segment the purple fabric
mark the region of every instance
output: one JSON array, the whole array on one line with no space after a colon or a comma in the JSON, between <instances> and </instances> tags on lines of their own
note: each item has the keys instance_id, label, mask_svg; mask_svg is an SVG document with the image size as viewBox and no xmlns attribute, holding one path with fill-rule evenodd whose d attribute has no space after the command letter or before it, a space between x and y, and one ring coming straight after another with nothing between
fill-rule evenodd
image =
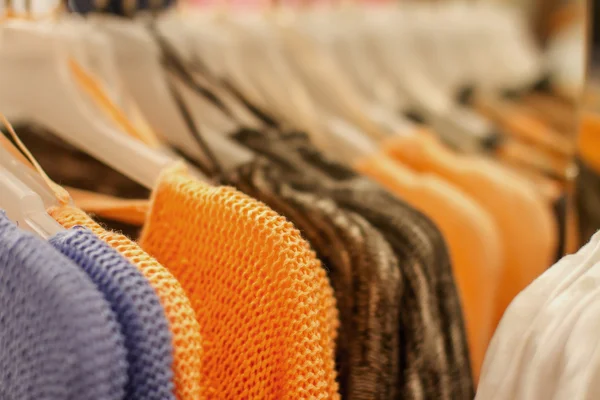
<instances>
[{"instance_id":1,"label":"purple fabric","mask_svg":"<svg viewBox=\"0 0 600 400\"><path fill-rule=\"evenodd\" d=\"M107 244L99 239L90 231L82 227L75 227L51 237L50 243L62 253L71 259L85 271L110 304L121 327L124 338L128 364L128 381L126 387L126 400L175 400L172 367L172 338L164 310L155 291L138 269Z\"/></svg>"},{"instance_id":2,"label":"purple fabric","mask_svg":"<svg viewBox=\"0 0 600 400\"><path fill-rule=\"evenodd\" d=\"M83 270L45 241L19 229L0 211L0 400L120 400L124 398L127 367L124 340L114 313L103 296Z\"/></svg>"}]
</instances>

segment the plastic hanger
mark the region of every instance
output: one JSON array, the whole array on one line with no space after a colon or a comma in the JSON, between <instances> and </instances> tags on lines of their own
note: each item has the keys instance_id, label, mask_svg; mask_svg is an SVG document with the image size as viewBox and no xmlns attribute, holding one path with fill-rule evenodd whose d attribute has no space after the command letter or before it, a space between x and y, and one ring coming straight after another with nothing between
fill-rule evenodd
<instances>
[{"instance_id":1,"label":"plastic hanger","mask_svg":"<svg viewBox=\"0 0 600 400\"><path fill-rule=\"evenodd\" d=\"M226 115L222 107L216 107L215 103L221 100L215 97L210 102L206 94L197 96L190 86L194 86L195 89L204 89L196 80L189 70L191 60L192 50L188 36L186 25L181 22L178 13L170 13L156 19L152 32L161 50L163 61L173 84L177 87L189 108L201 118L202 123L223 134L240 129L236 121L232 118L232 114Z\"/></svg>"},{"instance_id":2,"label":"plastic hanger","mask_svg":"<svg viewBox=\"0 0 600 400\"><path fill-rule=\"evenodd\" d=\"M79 69L78 75L86 75L86 89L93 87L91 91L96 100L102 97L98 102L113 119L118 124L133 137L143 142L152 148L159 149L164 152L171 153L161 143L160 139L143 118L135 103L125 91L119 75L113 47L107 35L92 24L87 23L87 20L77 13L70 14L61 16L60 21L62 28L73 30L73 34L80 38L84 57L79 64L83 67Z\"/></svg>"},{"instance_id":3,"label":"plastic hanger","mask_svg":"<svg viewBox=\"0 0 600 400\"><path fill-rule=\"evenodd\" d=\"M314 133L323 122L321 113L301 80L282 55L281 50L281 43L272 35L272 30L265 21L263 16L247 16L230 17L232 31L238 36L237 54L241 55L240 62L247 70L250 79L256 83L267 101L265 105L270 109L278 110L285 118L295 126Z\"/></svg>"},{"instance_id":4,"label":"plastic hanger","mask_svg":"<svg viewBox=\"0 0 600 400\"><path fill-rule=\"evenodd\" d=\"M298 67L311 72L306 74L306 84L313 89L315 99L319 100L329 95L329 100L324 105L337 112L374 138L380 139L387 134L406 134L413 130L413 125L377 103L373 94L367 95L359 87L376 78L377 73L371 69L361 49L354 45L361 39L359 34L344 38L351 31L355 31L355 22L339 11L334 15L327 14L323 17L335 18L339 22L335 27L345 32L334 32L331 24L325 23L326 18L308 19L299 17L291 27L280 27L282 37L287 40L288 56ZM347 69L347 64L355 67L354 74ZM341 57L342 61L335 56L336 50ZM346 23L349 28L343 28ZM340 45L345 48L340 50ZM318 64L319 68L314 67Z\"/></svg>"},{"instance_id":5,"label":"plastic hanger","mask_svg":"<svg viewBox=\"0 0 600 400\"><path fill-rule=\"evenodd\" d=\"M203 130L213 132L220 127L207 126L203 116L207 105L186 93L180 95L182 104L192 102L194 106L187 106L187 115L182 115L181 106L175 98L173 90L179 91L181 88L176 84L169 83L160 61L160 50L151 34L144 25L113 17L103 16L95 16L92 20L98 28L107 33L115 48L116 58L121 79L128 92L133 98L144 116L155 130L170 143L190 156L201 161L204 165L215 164L211 157L206 152L206 148L201 147L190 131L190 123ZM220 162L233 166L245 163L253 155L229 142L221 135L213 134L203 136L210 148L213 148Z\"/></svg>"},{"instance_id":6,"label":"plastic hanger","mask_svg":"<svg viewBox=\"0 0 600 400\"><path fill-rule=\"evenodd\" d=\"M76 35L80 35L84 58L80 59L81 66L92 73L103 85L103 89L120 108L126 110L127 105L124 98L124 89L120 81L113 49L112 45L108 37L94 26L90 24L80 15L74 13L67 15L61 16L60 23L63 29L72 29Z\"/></svg>"},{"instance_id":7,"label":"plastic hanger","mask_svg":"<svg viewBox=\"0 0 600 400\"><path fill-rule=\"evenodd\" d=\"M207 67L206 63L200 57L197 50L197 40L207 33L196 28L203 26L203 20L198 18L197 13L186 13L173 12L162 15L157 21L157 28L167 45L169 52L179 59L177 63L183 67L177 69L179 78L184 79L185 84L179 85L181 90L188 90L191 86L191 90L200 95L197 100L206 100L211 104L199 104L204 113L217 113L217 120L221 119L221 127L217 129L221 132L232 131L231 122L234 121L243 125L257 128L261 126L261 122L234 96L230 93ZM216 57L220 56L221 52L216 52L208 59L212 60ZM223 118L229 119L229 126L223 126ZM196 108L194 104L190 107Z\"/></svg>"},{"instance_id":8,"label":"plastic hanger","mask_svg":"<svg viewBox=\"0 0 600 400\"><path fill-rule=\"evenodd\" d=\"M197 53L199 57L211 71L214 76L220 77L238 90L247 98L262 109L267 109L276 114L279 119L290 120L289 112L282 111L282 106L277 98L273 98L273 89L266 90L264 84L272 83L264 77L270 76L272 82L282 73L276 70L281 66L261 65L262 59L257 55L263 53L262 49L256 49L255 53L248 48L255 45L256 32L251 31L248 26L241 25L244 21L240 19L235 19L227 13L222 13L217 20L209 20L195 28L195 41Z\"/></svg>"},{"instance_id":9,"label":"plastic hanger","mask_svg":"<svg viewBox=\"0 0 600 400\"><path fill-rule=\"evenodd\" d=\"M25 117L49 128L64 140L82 149L101 161L148 188L152 188L164 167L174 162L170 157L150 149L123 134L98 113L91 101L73 79L70 63L75 63L70 45L74 39L56 26L18 21L9 21L0 27L0 81L4 89L0 101L7 110L13 110Z\"/></svg>"},{"instance_id":10,"label":"plastic hanger","mask_svg":"<svg viewBox=\"0 0 600 400\"><path fill-rule=\"evenodd\" d=\"M327 130L321 132L320 136L312 139L316 144L333 154L337 154L339 161L351 164L356 160L374 153L376 149L373 139L380 139L384 134L379 125L362 111L368 106L363 106L360 96L344 74L343 70L337 69L335 63L327 54L315 47L294 29L289 20L284 19L286 14L279 14L278 19L272 19L269 27L271 38L278 41L279 50L302 81L314 101L322 111L322 115L326 122ZM304 64L307 59L311 60L310 65Z\"/></svg>"},{"instance_id":11,"label":"plastic hanger","mask_svg":"<svg viewBox=\"0 0 600 400\"><path fill-rule=\"evenodd\" d=\"M452 5L449 23L453 25L458 33L458 39L463 41L462 51L457 55L468 73L474 78L474 82L480 91L491 93L496 93L508 90L517 90L525 88L531 85L543 75L541 54L536 48L524 22L509 7L502 5L483 4L467 5Z\"/></svg>"},{"instance_id":12,"label":"plastic hanger","mask_svg":"<svg viewBox=\"0 0 600 400\"><path fill-rule=\"evenodd\" d=\"M188 70L187 65L178 52L170 39L167 39L157 27L154 33L156 41L161 49L162 57L165 71L171 85L180 92L185 102L196 117L196 121L211 128L223 134L237 130L239 127L234 119L224 113L224 109L220 109L221 103L219 99L213 97L212 102L206 97L211 95L199 84ZM202 90L202 94L197 92ZM178 38L174 40L179 40L182 38Z\"/></svg>"},{"instance_id":13,"label":"plastic hanger","mask_svg":"<svg viewBox=\"0 0 600 400\"><path fill-rule=\"evenodd\" d=\"M183 14L172 12L160 17L156 22L156 30L161 36L160 40L164 51L169 53L172 62L177 64L171 66L176 76L175 81L182 84L177 87L182 91L188 105L192 108L200 108L205 120L213 121L211 125L216 130L223 133L231 132L239 128L237 109L232 110L231 102L226 102L222 100L223 92L193 72L194 62L198 62L195 55L191 32L184 20Z\"/></svg>"},{"instance_id":14,"label":"plastic hanger","mask_svg":"<svg viewBox=\"0 0 600 400\"><path fill-rule=\"evenodd\" d=\"M17 224L20 228L34 233L46 240L65 229L47 213L46 209L59 203L56 196L41 179L39 175L34 172L12 153L6 150L3 146L10 146L10 142L2 135L0 142L0 208L5 211L8 218ZM4 116L0 116L5 124ZM11 131L13 128L6 125Z\"/></svg>"},{"instance_id":15,"label":"plastic hanger","mask_svg":"<svg viewBox=\"0 0 600 400\"><path fill-rule=\"evenodd\" d=\"M45 239L47 239L64 230L47 212L39 195L12 174L6 169L0 166L0 200L0 208L5 211L8 218L14 222L22 229L32 232Z\"/></svg>"},{"instance_id":16,"label":"plastic hanger","mask_svg":"<svg viewBox=\"0 0 600 400\"><path fill-rule=\"evenodd\" d=\"M304 85L284 58L280 48L283 44L278 42L270 35L276 35L272 27L266 24L264 19L254 19L254 16L240 19L234 19L221 29L228 29L232 41L236 41L229 53L234 53L229 60L240 60L229 64L229 70L236 79L257 82L256 88L263 100L263 104L270 109L277 108L280 115L297 127L304 128L307 120L317 121L322 120L323 116L317 117L311 109L313 100L304 89ZM359 153L359 149L373 149L373 145L360 138L351 139L352 135L361 135L352 125L345 121L332 115L325 121L326 127L319 129L319 135L314 135L315 129L306 129L309 133L313 132L313 141L322 147L327 138L333 139L341 142L336 148L338 156L342 154L346 157L354 157ZM289 109L288 103L301 105L296 108L304 111ZM244 65L244 71L237 72L235 66ZM260 54L269 62L265 63L255 54ZM286 93L285 89L290 87L294 88ZM280 83L286 81L285 85Z\"/></svg>"},{"instance_id":17,"label":"plastic hanger","mask_svg":"<svg viewBox=\"0 0 600 400\"><path fill-rule=\"evenodd\" d=\"M254 82L263 99L264 107L277 110L277 114L282 115L284 120L297 128L307 131L317 146L323 148L333 148L341 159L353 158L362 152L374 151L374 146L361 137L362 133L344 119L326 110L317 111L315 100L302 79L284 56L283 49L284 43L279 41L279 32L264 19L275 17L271 16L248 16L233 18L226 25L231 38L235 43L227 53L225 58L229 58L229 71L236 79ZM243 64L245 71L238 71ZM331 145L337 143L336 147Z\"/></svg>"},{"instance_id":18,"label":"plastic hanger","mask_svg":"<svg viewBox=\"0 0 600 400\"><path fill-rule=\"evenodd\" d=\"M492 28L490 34L490 26L501 25L508 20L512 20L505 15L497 22L498 18L487 16L488 10L482 9L485 14L478 18L472 18L465 20L461 27L452 26L463 19L449 18L448 23L451 28L448 33L440 36L441 44L440 48L454 48L456 52L448 52L446 59L438 64L445 66L459 65L458 70L462 70L476 78L473 82L485 81L484 77L487 72L489 76L489 81L494 82L491 86L482 88L480 84L475 86L477 90L472 102L478 112L495 122L505 132L530 142L540 143L551 153L562 156L570 153L571 144L540 121L511 102L500 98L501 92L492 92L502 87L502 80L497 77L498 69L489 64L489 59L495 60L493 64L498 64L498 56L494 55L505 41L514 41L510 36L515 34L502 33L507 29ZM463 30L472 32L461 40L455 40L461 37ZM473 11L477 17L482 13L477 6ZM462 79L463 84L467 84L466 74ZM460 9L466 16L468 8ZM523 76L529 76L522 67ZM537 156L546 159L547 155L542 154ZM520 87L512 81L513 88ZM510 32L519 30L512 27ZM484 32L477 36L478 31ZM526 55L519 58L527 58Z\"/></svg>"},{"instance_id":19,"label":"plastic hanger","mask_svg":"<svg viewBox=\"0 0 600 400\"><path fill-rule=\"evenodd\" d=\"M344 71L339 69L327 53L316 47L292 30L281 26L277 31L284 43L286 57L302 77L305 85L312 94L313 99L333 114L345 119L373 138L379 139L384 135L381 129L364 111L367 107L355 89L345 75Z\"/></svg>"},{"instance_id":20,"label":"plastic hanger","mask_svg":"<svg viewBox=\"0 0 600 400\"><path fill-rule=\"evenodd\" d=\"M250 74L255 68L255 60L242 60L240 55L242 46L239 42L238 37L227 21L203 20L194 27L194 41L197 58L201 60L210 73L226 86L229 92L235 89L237 97L241 96L259 109L263 114L268 108L270 113L281 120L287 118L276 108L269 108L268 101Z\"/></svg>"},{"instance_id":21,"label":"plastic hanger","mask_svg":"<svg viewBox=\"0 0 600 400\"><path fill-rule=\"evenodd\" d=\"M413 109L421 113L436 132L449 144L464 151L470 151L479 150L490 142L494 142L496 134L492 125L487 121L469 110L457 105L448 94L436 86L414 60L418 57L409 38L410 34L409 28L402 21L410 16L402 14L402 9L397 9L392 12L384 13L374 13L371 18L367 18L370 28L373 43L376 49L373 53L395 81L396 86L408 99Z\"/></svg>"},{"instance_id":22,"label":"plastic hanger","mask_svg":"<svg viewBox=\"0 0 600 400\"><path fill-rule=\"evenodd\" d=\"M171 93L162 75L163 73L159 61L159 51L149 34L143 26L115 17L94 15L87 19L109 37L114 49L120 79L127 91L132 97L150 124L161 137L184 148L197 149L192 139L187 133L187 128L171 98Z\"/></svg>"}]
</instances>

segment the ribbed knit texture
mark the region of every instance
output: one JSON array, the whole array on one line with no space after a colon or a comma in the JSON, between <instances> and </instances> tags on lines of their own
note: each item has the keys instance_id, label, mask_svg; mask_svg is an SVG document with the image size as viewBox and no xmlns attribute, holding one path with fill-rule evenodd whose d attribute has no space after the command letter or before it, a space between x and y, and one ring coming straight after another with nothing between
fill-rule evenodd
<instances>
[{"instance_id":1,"label":"ribbed knit texture","mask_svg":"<svg viewBox=\"0 0 600 400\"><path fill-rule=\"evenodd\" d=\"M124 337L128 366L125 400L175 400L173 383L172 360L173 349L171 342L172 337L166 317L158 296L140 271L115 250L95 236L91 231L81 227L75 227L55 235L49 240L51 244L85 271L109 303L121 327L121 331Z\"/></svg>"},{"instance_id":2,"label":"ribbed knit texture","mask_svg":"<svg viewBox=\"0 0 600 400\"><path fill-rule=\"evenodd\" d=\"M84 271L46 242L20 230L0 212L0 399L5 400L120 400L124 398L127 375L126 354L119 325L110 306Z\"/></svg>"},{"instance_id":3,"label":"ribbed knit texture","mask_svg":"<svg viewBox=\"0 0 600 400\"><path fill-rule=\"evenodd\" d=\"M173 342L173 366L175 393L177 400L197 400L203 398L203 390L206 383L201 374L201 368L203 353L203 344L198 321L185 292L175 277L164 267L146 253L136 244L122 235L105 230L86 214L77 208L64 206L49 211L52 216L67 229L78 225L88 228L98 237L114 248L140 270L143 275L151 284L159 298L168 320Z\"/></svg>"},{"instance_id":4,"label":"ribbed knit texture","mask_svg":"<svg viewBox=\"0 0 600 400\"><path fill-rule=\"evenodd\" d=\"M141 246L172 271L186 289L201 323L203 336L206 342L202 376L210 381L212 390L206 397L213 399L338 399L334 362L334 340L338 323L334 297L325 272L309 247L292 224L261 203L229 187L211 187L189 177L182 165L166 170L155 188L150 212L141 237Z\"/></svg>"},{"instance_id":5,"label":"ribbed knit texture","mask_svg":"<svg viewBox=\"0 0 600 400\"><path fill-rule=\"evenodd\" d=\"M296 190L283 181L273 166L263 160L240 169L227 178L241 190L268 204L277 211L288 217L310 242L324 264L335 292L341 325L336 346L336 363L342 398L353 399L392 399L398 387L398 333L400 286L400 271L392 250L381 234L359 215L341 209L330 199L312 193Z\"/></svg>"},{"instance_id":6,"label":"ribbed knit texture","mask_svg":"<svg viewBox=\"0 0 600 400\"><path fill-rule=\"evenodd\" d=\"M362 178L340 165L327 159L311 145L306 135L299 133L274 133L245 130L237 133L236 140L268 158L285 173L280 179L298 189L313 192L332 199L342 208L357 213L382 233L393 249L400 266L403 287L400 308L399 340L400 346L398 399L473 399L474 391L467 341L461 306L446 245L440 232L430 220L368 179Z\"/></svg>"}]
</instances>

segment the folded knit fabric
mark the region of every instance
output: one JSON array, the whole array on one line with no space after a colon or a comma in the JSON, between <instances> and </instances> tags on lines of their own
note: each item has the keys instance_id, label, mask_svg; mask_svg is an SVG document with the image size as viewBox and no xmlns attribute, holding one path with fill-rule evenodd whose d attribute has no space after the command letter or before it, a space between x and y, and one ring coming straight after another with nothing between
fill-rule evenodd
<instances>
[{"instance_id":1,"label":"folded knit fabric","mask_svg":"<svg viewBox=\"0 0 600 400\"><path fill-rule=\"evenodd\" d=\"M110 306L84 271L46 242L20 230L0 212L0 398L4 400L76 400L83 399L106 400L120 400L124 398L127 375L126 353L121 329Z\"/></svg>"},{"instance_id":2,"label":"folded knit fabric","mask_svg":"<svg viewBox=\"0 0 600 400\"><path fill-rule=\"evenodd\" d=\"M183 166L165 170L153 193L151 208L140 241L142 247L170 269L186 290L201 324L203 336L207 343L203 363L203 376L210 381L212 390L206 397L213 399L338 399L334 363L334 343L338 322L334 296L325 272L309 246L292 224L261 203L229 187L211 187L191 178Z\"/></svg>"},{"instance_id":3,"label":"folded knit fabric","mask_svg":"<svg viewBox=\"0 0 600 400\"><path fill-rule=\"evenodd\" d=\"M179 400L197 400L203 398L203 387L206 383L201 374L201 366L203 354L202 340L199 324L189 300L180 284L169 271L146 253L136 244L124 236L104 229L82 211L69 205L48 210L50 214L62 225L66 228L81 226L89 229L99 238L115 249L129 261L138 268L154 289L159 298L169 323L169 327L172 333L173 359L172 367L174 375L175 396Z\"/></svg>"},{"instance_id":4,"label":"folded knit fabric","mask_svg":"<svg viewBox=\"0 0 600 400\"><path fill-rule=\"evenodd\" d=\"M398 332L400 288L400 271L391 247L372 226L359 215L342 210L330 199L308 192L303 192L290 187L266 160L259 160L230 174L227 179L241 190L264 202L291 220L309 241L326 269L335 292L341 325L336 343L336 365L342 398L353 399L392 399L398 387Z\"/></svg>"},{"instance_id":5,"label":"folded knit fabric","mask_svg":"<svg viewBox=\"0 0 600 400\"><path fill-rule=\"evenodd\" d=\"M125 400L175 400L173 382L172 361L172 339L167 320L158 296L139 270L117 252L87 229L80 227L75 227L51 237L49 242L63 254L68 257L84 270L102 293L111 306L121 327L121 331L124 337L128 366Z\"/></svg>"},{"instance_id":6,"label":"folded knit fabric","mask_svg":"<svg viewBox=\"0 0 600 400\"><path fill-rule=\"evenodd\" d=\"M409 399L471 399L475 395L468 349L468 345L460 300L457 290L447 249L441 233L429 219L383 189L379 185L328 159L312 145L305 134L300 133L258 132L250 130L243 130L234 135L237 141L269 159L284 175L281 179L298 190L309 191L334 200L339 207L359 214L381 233L393 249L400 266L404 288L401 303L399 335L400 346L399 373L400 382L396 398Z\"/></svg>"}]
</instances>

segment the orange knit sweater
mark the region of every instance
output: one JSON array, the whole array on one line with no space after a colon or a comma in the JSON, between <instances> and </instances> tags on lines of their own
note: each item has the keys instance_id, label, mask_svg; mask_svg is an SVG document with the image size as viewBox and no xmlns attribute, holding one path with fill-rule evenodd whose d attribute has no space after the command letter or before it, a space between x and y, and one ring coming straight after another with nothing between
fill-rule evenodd
<instances>
[{"instance_id":1,"label":"orange knit sweater","mask_svg":"<svg viewBox=\"0 0 600 400\"><path fill-rule=\"evenodd\" d=\"M210 384L211 390L207 397L213 399L338 399L334 362L334 343L338 323L334 297L325 272L309 246L292 224L263 204L229 187L212 187L192 179L183 165L165 170L154 191L151 208L140 242L143 248L169 269L184 287L200 320L204 342L203 376Z\"/></svg>"},{"instance_id":2,"label":"orange knit sweater","mask_svg":"<svg viewBox=\"0 0 600 400\"><path fill-rule=\"evenodd\" d=\"M155 290L164 308L172 332L174 352L173 357L173 367L176 399L183 400L198 400L205 397L203 392L207 391L202 381L201 370L203 351L200 330L200 326L188 299L179 283L168 270L147 254L137 245L122 235L105 230L82 211L76 208L68 206L48 210L50 214L62 225L67 229L77 225L87 227L102 240L109 244L136 266L137 266Z\"/></svg>"}]
</instances>

